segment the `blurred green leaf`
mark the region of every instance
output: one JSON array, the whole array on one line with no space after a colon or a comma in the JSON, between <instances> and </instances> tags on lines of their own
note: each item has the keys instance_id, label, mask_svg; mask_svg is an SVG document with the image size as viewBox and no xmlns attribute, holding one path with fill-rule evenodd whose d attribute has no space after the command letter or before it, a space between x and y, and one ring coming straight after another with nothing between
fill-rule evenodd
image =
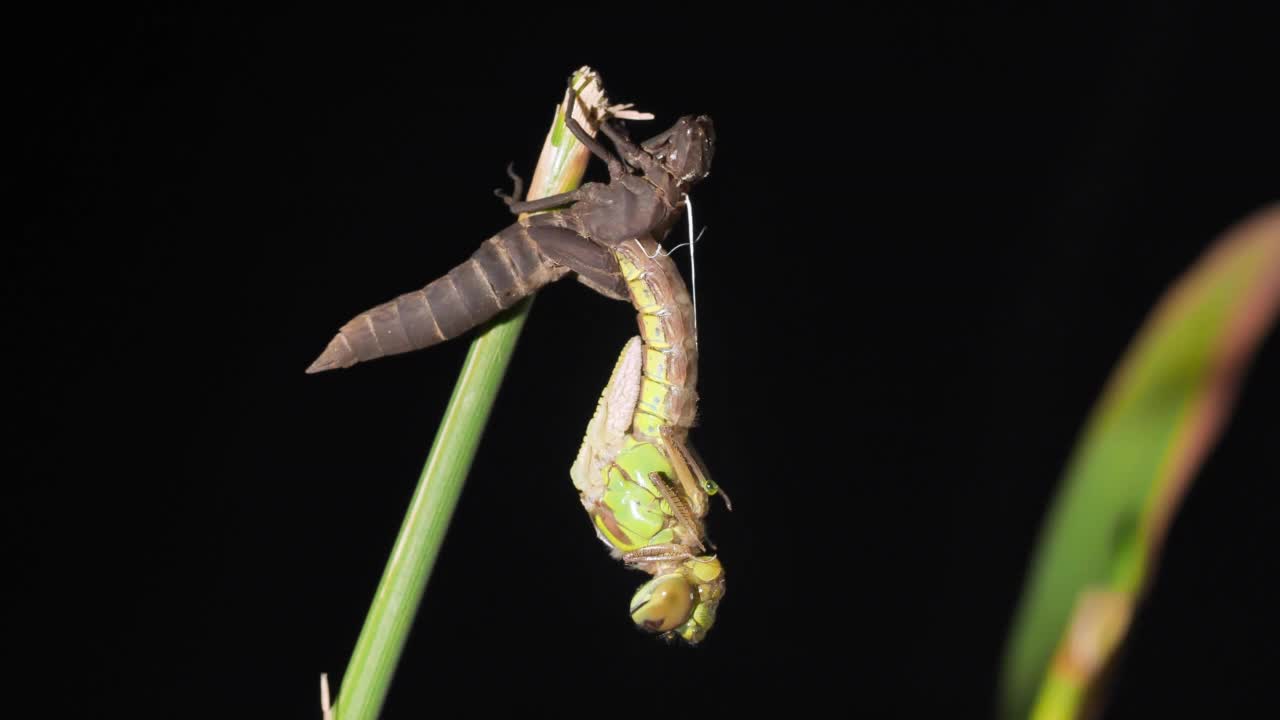
<instances>
[{"instance_id":1,"label":"blurred green leaf","mask_svg":"<svg viewBox=\"0 0 1280 720\"><path fill-rule=\"evenodd\" d=\"M1036 549L1003 663L1001 702L1006 718L1076 718L1091 704L1098 680L1122 640L1154 566L1174 512L1195 474L1216 441L1233 406L1238 382L1280 307L1280 207L1274 207L1245 222L1220 239L1161 299L1113 374L1076 447Z\"/></svg>"}]
</instances>

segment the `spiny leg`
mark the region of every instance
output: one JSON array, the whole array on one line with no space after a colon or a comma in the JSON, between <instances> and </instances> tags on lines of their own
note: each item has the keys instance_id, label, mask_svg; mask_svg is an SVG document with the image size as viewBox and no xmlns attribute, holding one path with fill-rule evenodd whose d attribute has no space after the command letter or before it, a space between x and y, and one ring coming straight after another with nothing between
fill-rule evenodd
<instances>
[{"instance_id":1,"label":"spiny leg","mask_svg":"<svg viewBox=\"0 0 1280 720\"><path fill-rule=\"evenodd\" d=\"M619 125L615 125L611 117L604 111L598 124L599 130L612 142L625 164L638 169L643 169L643 160L647 154L633 142L625 128Z\"/></svg>"},{"instance_id":2,"label":"spiny leg","mask_svg":"<svg viewBox=\"0 0 1280 720\"><path fill-rule=\"evenodd\" d=\"M708 495L716 494L720 496L725 504L728 511L732 512L732 506L731 499L721 486L709 478L704 461L691 443L677 441L664 427L663 438L681 454L681 458L693 474L700 486L704 488Z\"/></svg>"},{"instance_id":3,"label":"spiny leg","mask_svg":"<svg viewBox=\"0 0 1280 720\"><path fill-rule=\"evenodd\" d=\"M624 554L622 559L629 565L639 565L657 562L682 561L694 557L694 553L686 546L675 543L667 543L647 546Z\"/></svg>"},{"instance_id":4,"label":"spiny leg","mask_svg":"<svg viewBox=\"0 0 1280 720\"><path fill-rule=\"evenodd\" d=\"M697 524L687 504L672 487L668 480L660 472L650 472L648 476L651 482L658 490L670 508L677 521L693 539L699 549L704 551L706 547Z\"/></svg>"},{"instance_id":5,"label":"spiny leg","mask_svg":"<svg viewBox=\"0 0 1280 720\"><path fill-rule=\"evenodd\" d=\"M641 167L641 160L644 155L642 149L631 141L625 130L615 126L606 118L599 123L599 130L608 137L620 154L623 160L634 167Z\"/></svg>"},{"instance_id":6,"label":"spiny leg","mask_svg":"<svg viewBox=\"0 0 1280 720\"><path fill-rule=\"evenodd\" d=\"M672 127L646 140L644 144L649 147L658 147L669 139L675 131L676 127Z\"/></svg>"},{"instance_id":7,"label":"spiny leg","mask_svg":"<svg viewBox=\"0 0 1280 720\"><path fill-rule=\"evenodd\" d=\"M660 432L663 439L669 447L673 447L675 451L667 454L668 458L672 464L675 475L674 479L687 497L693 498L700 494L709 494L700 474L691 468L689 455L684 450L684 441L676 437L669 426L663 426Z\"/></svg>"},{"instance_id":8,"label":"spiny leg","mask_svg":"<svg viewBox=\"0 0 1280 720\"><path fill-rule=\"evenodd\" d=\"M524 197L523 178L514 171L514 162L510 162L506 168L506 172L513 182L513 191L509 194L503 192L500 188L494 190L494 194L510 206L513 203L521 202L520 198Z\"/></svg>"},{"instance_id":9,"label":"spiny leg","mask_svg":"<svg viewBox=\"0 0 1280 720\"><path fill-rule=\"evenodd\" d=\"M507 175L513 179L513 193L509 195L500 189L495 189L493 194L503 200L513 214L529 213L543 211L570 204L583 199L584 188L579 188L569 192L549 196L531 201L524 201L518 200L523 194L523 179L514 171L514 163L508 165Z\"/></svg>"},{"instance_id":10,"label":"spiny leg","mask_svg":"<svg viewBox=\"0 0 1280 720\"><path fill-rule=\"evenodd\" d=\"M611 180L629 174L624 164L618 158L584 130L572 115L572 111L578 100L577 94L571 87L563 111L566 126L575 137L581 143L594 155L599 158L607 164Z\"/></svg>"},{"instance_id":11,"label":"spiny leg","mask_svg":"<svg viewBox=\"0 0 1280 720\"><path fill-rule=\"evenodd\" d=\"M549 196L531 201L516 201L499 193L495 193L504 200L512 214L530 213L553 209L559 207L572 204L581 200L586 196L583 187L573 191Z\"/></svg>"},{"instance_id":12,"label":"spiny leg","mask_svg":"<svg viewBox=\"0 0 1280 720\"><path fill-rule=\"evenodd\" d=\"M575 272L582 283L611 299L630 301L628 286L612 252L569 229L545 225L528 226L527 235L536 242L540 251L550 260Z\"/></svg>"}]
</instances>

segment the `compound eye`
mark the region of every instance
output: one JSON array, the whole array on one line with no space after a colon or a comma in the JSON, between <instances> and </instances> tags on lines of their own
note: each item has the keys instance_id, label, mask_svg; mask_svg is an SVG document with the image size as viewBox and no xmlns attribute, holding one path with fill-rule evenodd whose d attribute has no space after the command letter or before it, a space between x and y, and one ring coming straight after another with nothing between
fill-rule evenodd
<instances>
[{"instance_id":1,"label":"compound eye","mask_svg":"<svg viewBox=\"0 0 1280 720\"><path fill-rule=\"evenodd\" d=\"M709 479L704 481L704 491L709 496L713 496L719 492L719 488L717 484Z\"/></svg>"},{"instance_id":2,"label":"compound eye","mask_svg":"<svg viewBox=\"0 0 1280 720\"><path fill-rule=\"evenodd\" d=\"M684 624L689 618L692 612L696 597L694 589L688 581L679 574L659 576L648 582L637 591L631 602L631 616L636 625L649 632L665 632L670 631Z\"/></svg>"}]
</instances>

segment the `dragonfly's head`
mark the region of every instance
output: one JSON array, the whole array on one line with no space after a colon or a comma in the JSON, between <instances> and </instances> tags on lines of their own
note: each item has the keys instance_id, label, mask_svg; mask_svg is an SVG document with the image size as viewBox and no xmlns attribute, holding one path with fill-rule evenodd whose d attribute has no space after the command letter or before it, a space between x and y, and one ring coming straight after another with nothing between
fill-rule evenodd
<instances>
[{"instance_id":1,"label":"dragonfly's head","mask_svg":"<svg viewBox=\"0 0 1280 720\"><path fill-rule=\"evenodd\" d=\"M631 600L631 616L636 625L645 631L662 634L665 639L681 638L692 645L699 644L714 623L717 607L725 592L724 572L720 563L714 555L689 558L671 572L658 575L641 586Z\"/></svg>"},{"instance_id":2,"label":"dragonfly's head","mask_svg":"<svg viewBox=\"0 0 1280 720\"><path fill-rule=\"evenodd\" d=\"M641 144L644 150L654 157L670 176L675 179L680 189L685 190L708 176L714 152L715 138L714 126L709 116L683 116L668 130Z\"/></svg>"}]
</instances>

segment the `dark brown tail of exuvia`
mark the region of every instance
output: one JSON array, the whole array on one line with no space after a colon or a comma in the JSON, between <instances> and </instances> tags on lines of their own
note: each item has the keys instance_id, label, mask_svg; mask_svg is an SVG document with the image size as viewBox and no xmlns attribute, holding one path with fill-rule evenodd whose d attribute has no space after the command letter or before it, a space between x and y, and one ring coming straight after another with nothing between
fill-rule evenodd
<instances>
[{"instance_id":1,"label":"dark brown tail of exuvia","mask_svg":"<svg viewBox=\"0 0 1280 720\"><path fill-rule=\"evenodd\" d=\"M395 299L359 314L343 326L324 351L305 371L311 373L352 366L359 362L429 347L462 334L486 321L530 294L567 273L568 269L547 259L529 236L526 228L517 222L484 242L471 258L422 289L402 295Z\"/></svg>"}]
</instances>

